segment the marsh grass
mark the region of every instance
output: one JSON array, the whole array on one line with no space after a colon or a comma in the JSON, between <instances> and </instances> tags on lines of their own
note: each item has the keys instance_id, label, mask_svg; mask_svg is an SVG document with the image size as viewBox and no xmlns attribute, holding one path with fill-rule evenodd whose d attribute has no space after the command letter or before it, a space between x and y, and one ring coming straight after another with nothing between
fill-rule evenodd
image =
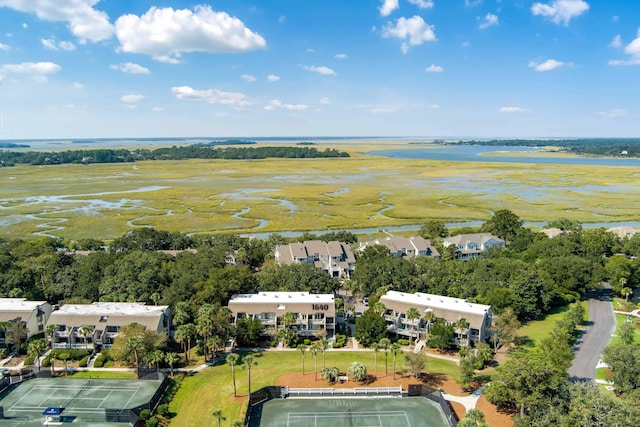
<instances>
[{"instance_id":1,"label":"marsh grass","mask_svg":"<svg viewBox=\"0 0 640 427\"><path fill-rule=\"evenodd\" d=\"M116 238L134 226L152 226L170 231L202 233L233 232L241 233L341 229L417 224L433 219L445 221L487 220L496 209L510 209L527 221L546 221L563 217L583 222L618 222L639 220L640 196L635 190L638 177L635 168L564 165L530 165L503 163L457 162L439 162L413 159L407 160L366 155L363 151L380 145L372 144L366 146L349 143L337 148L350 151L353 157L334 159L302 159L153 161L125 164L70 165L38 167L21 165L10 168L0 168L0 180L5 183L0 200L0 218L5 238L24 237L37 232L73 239L88 237ZM397 148L403 145L399 142L388 141L383 144Z\"/></svg>"}]
</instances>

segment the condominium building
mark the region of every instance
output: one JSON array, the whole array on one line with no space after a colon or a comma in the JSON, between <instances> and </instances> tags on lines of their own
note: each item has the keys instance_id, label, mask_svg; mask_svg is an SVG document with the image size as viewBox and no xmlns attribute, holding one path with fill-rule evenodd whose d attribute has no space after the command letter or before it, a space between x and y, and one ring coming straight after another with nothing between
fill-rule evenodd
<instances>
[{"instance_id":1,"label":"condominium building","mask_svg":"<svg viewBox=\"0 0 640 427\"><path fill-rule=\"evenodd\" d=\"M91 304L67 304L52 312L46 325L55 325L56 329L52 336L46 337L52 341L52 348L84 348L97 350L110 348L121 327L133 323L141 324L151 331L169 333L170 329L170 311L168 306L148 306L142 303L95 302Z\"/></svg>"},{"instance_id":2,"label":"condominium building","mask_svg":"<svg viewBox=\"0 0 640 427\"><path fill-rule=\"evenodd\" d=\"M311 294L307 292L262 292L255 294L242 294L234 295L230 300L228 306L232 314L232 321L235 325L239 320L248 317L260 320L264 327L273 331L284 327L281 320L286 313L293 313L295 320L292 327L299 335L310 336L317 334L321 331L326 331L327 335L333 335L335 330L336 316L336 310L333 294Z\"/></svg>"},{"instance_id":3,"label":"condominium building","mask_svg":"<svg viewBox=\"0 0 640 427\"><path fill-rule=\"evenodd\" d=\"M386 247L391 256L404 257L430 256L439 259L440 255L437 249L432 245L431 241L419 236L408 237L400 236L390 236L365 242L361 242L357 251L362 251L366 248L375 245L380 245Z\"/></svg>"},{"instance_id":4,"label":"condominium building","mask_svg":"<svg viewBox=\"0 0 640 427\"><path fill-rule=\"evenodd\" d=\"M24 322L27 332L24 338L27 339L34 335L44 331L44 327L52 309L51 305L45 301L29 301L24 298L0 298L0 322L8 327L12 323L18 321ZM5 328L0 326L0 343L5 343Z\"/></svg>"},{"instance_id":5,"label":"condominium building","mask_svg":"<svg viewBox=\"0 0 640 427\"><path fill-rule=\"evenodd\" d=\"M505 241L489 233L475 233L473 234L463 234L450 237L443 239L443 246L448 247L453 245L456 249L455 253L457 259L466 260L477 258L481 253L490 248L496 247L501 248L505 247Z\"/></svg>"},{"instance_id":6,"label":"condominium building","mask_svg":"<svg viewBox=\"0 0 640 427\"><path fill-rule=\"evenodd\" d=\"M460 345L466 345L471 342L480 342L489 339L489 329L492 323L492 313L491 306L467 302L463 299L423 293L406 293L395 291L389 291L379 299L386 308L384 315L390 332L409 337L416 337L420 334L427 332L429 324L425 319L425 313L432 312L435 318L441 318L453 325L461 319L465 319L469 325L467 329L459 331L456 335L456 342ZM415 308L419 315L418 319L407 319L407 313L411 308Z\"/></svg>"},{"instance_id":7,"label":"condominium building","mask_svg":"<svg viewBox=\"0 0 640 427\"><path fill-rule=\"evenodd\" d=\"M293 243L286 245L278 245L275 250L275 258L278 263L288 265L299 263L310 263L327 272L331 277L338 278L348 279L355 268L356 261L349 245L343 242L331 241L327 243L319 240L312 240L301 243Z\"/></svg>"}]
</instances>

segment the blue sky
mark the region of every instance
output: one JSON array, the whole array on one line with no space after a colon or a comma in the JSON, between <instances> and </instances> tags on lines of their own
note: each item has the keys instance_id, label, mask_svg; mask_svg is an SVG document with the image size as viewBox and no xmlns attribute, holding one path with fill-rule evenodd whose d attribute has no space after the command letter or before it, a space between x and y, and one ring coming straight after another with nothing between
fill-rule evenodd
<instances>
[{"instance_id":1,"label":"blue sky","mask_svg":"<svg viewBox=\"0 0 640 427\"><path fill-rule=\"evenodd\" d=\"M181 136L363 136L484 137L640 137L640 2L633 0L335 0L222 0L197 3L171 0L0 0L0 138L164 137Z\"/></svg>"}]
</instances>

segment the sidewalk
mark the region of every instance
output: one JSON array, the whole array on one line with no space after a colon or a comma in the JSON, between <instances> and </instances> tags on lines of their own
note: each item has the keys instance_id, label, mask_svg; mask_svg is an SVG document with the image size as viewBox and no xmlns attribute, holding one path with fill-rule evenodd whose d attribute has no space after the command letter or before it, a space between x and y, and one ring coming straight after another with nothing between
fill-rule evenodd
<instances>
[{"instance_id":1,"label":"sidewalk","mask_svg":"<svg viewBox=\"0 0 640 427\"><path fill-rule=\"evenodd\" d=\"M482 395L482 393L486 385L485 385L475 390L470 396L457 396L449 394L443 391L442 394L446 400L459 403L463 405L468 412L471 409L475 409L478 401Z\"/></svg>"}]
</instances>

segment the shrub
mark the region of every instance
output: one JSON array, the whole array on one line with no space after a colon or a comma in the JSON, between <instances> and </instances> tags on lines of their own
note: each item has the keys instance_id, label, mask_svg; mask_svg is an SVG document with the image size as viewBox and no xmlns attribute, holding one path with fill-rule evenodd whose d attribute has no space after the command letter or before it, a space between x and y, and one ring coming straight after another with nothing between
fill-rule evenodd
<instances>
[{"instance_id":1,"label":"shrub","mask_svg":"<svg viewBox=\"0 0 640 427\"><path fill-rule=\"evenodd\" d=\"M398 339L397 342L399 345L404 346L408 346L410 343L410 341L406 339Z\"/></svg>"},{"instance_id":2,"label":"shrub","mask_svg":"<svg viewBox=\"0 0 640 427\"><path fill-rule=\"evenodd\" d=\"M309 346L311 344L311 340L309 339L304 339L303 342L304 345Z\"/></svg>"},{"instance_id":3,"label":"shrub","mask_svg":"<svg viewBox=\"0 0 640 427\"><path fill-rule=\"evenodd\" d=\"M80 360L86 356L87 356L91 353L85 349L55 349L50 352L50 357L60 360L60 355L65 353L69 355L69 360Z\"/></svg>"},{"instance_id":4,"label":"shrub","mask_svg":"<svg viewBox=\"0 0 640 427\"><path fill-rule=\"evenodd\" d=\"M160 421L158 418L152 418L146 421L146 427L157 427Z\"/></svg>"},{"instance_id":5,"label":"shrub","mask_svg":"<svg viewBox=\"0 0 640 427\"><path fill-rule=\"evenodd\" d=\"M151 415L151 411L148 409L143 409L140 411L139 418L139 419L145 421L149 419Z\"/></svg>"},{"instance_id":6,"label":"shrub","mask_svg":"<svg viewBox=\"0 0 640 427\"><path fill-rule=\"evenodd\" d=\"M106 362L107 361L105 357L104 357L102 353L100 353L97 357L94 362L94 367L98 368L102 368Z\"/></svg>"},{"instance_id":7,"label":"shrub","mask_svg":"<svg viewBox=\"0 0 640 427\"><path fill-rule=\"evenodd\" d=\"M169 414L169 410L168 405L163 403L164 404L159 404L156 411L159 415L163 416L163 417L168 415Z\"/></svg>"},{"instance_id":8,"label":"shrub","mask_svg":"<svg viewBox=\"0 0 640 427\"><path fill-rule=\"evenodd\" d=\"M32 366L34 363L34 358L30 356L24 360L24 366Z\"/></svg>"},{"instance_id":9,"label":"shrub","mask_svg":"<svg viewBox=\"0 0 640 427\"><path fill-rule=\"evenodd\" d=\"M44 367L50 367L51 365L51 360L50 356L46 356L41 362L41 366Z\"/></svg>"},{"instance_id":10,"label":"shrub","mask_svg":"<svg viewBox=\"0 0 640 427\"><path fill-rule=\"evenodd\" d=\"M89 360L91 356L90 355L86 355L81 359L79 363L79 367L87 367L88 363Z\"/></svg>"}]
</instances>

